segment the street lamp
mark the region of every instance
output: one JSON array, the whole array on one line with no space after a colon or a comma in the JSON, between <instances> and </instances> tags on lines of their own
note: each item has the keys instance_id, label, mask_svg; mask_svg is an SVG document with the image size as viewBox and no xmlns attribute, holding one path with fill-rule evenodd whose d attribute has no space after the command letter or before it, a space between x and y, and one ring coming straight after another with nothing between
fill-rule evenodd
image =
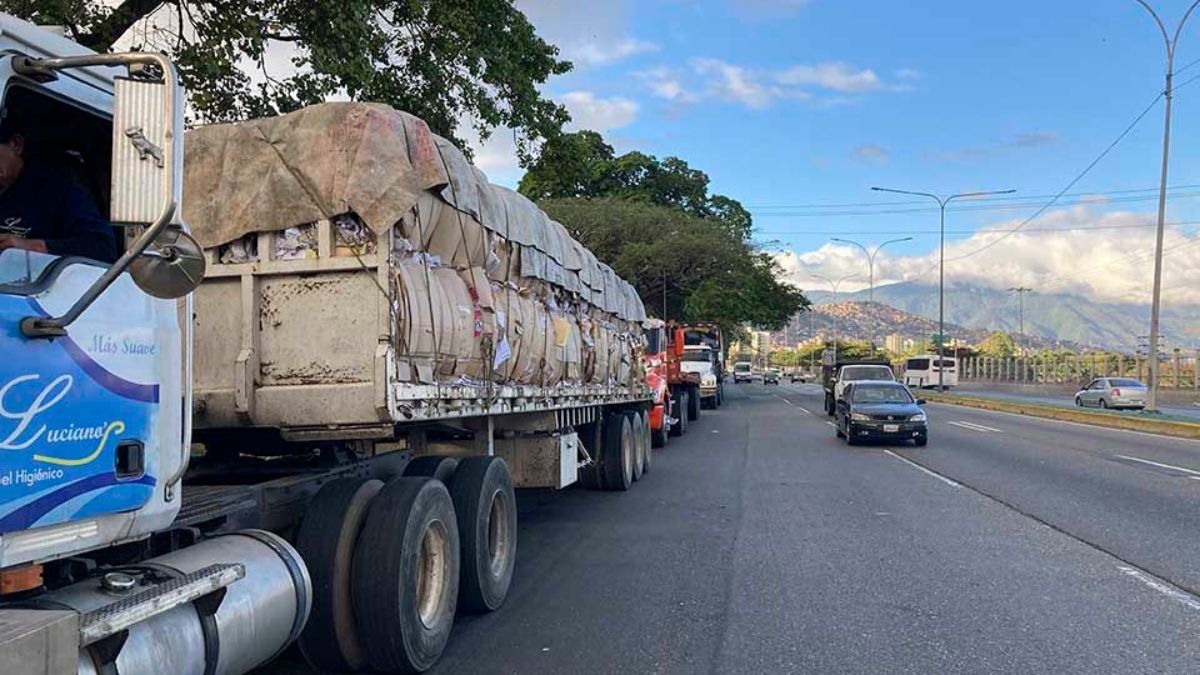
<instances>
[{"instance_id":1,"label":"street lamp","mask_svg":"<svg viewBox=\"0 0 1200 675\"><path fill-rule=\"evenodd\" d=\"M972 192L955 194L944 198L932 193L910 191L878 187L872 187L872 191L886 192L931 198L938 203L940 211L939 277L939 319L938 350L939 362L944 361L944 345L945 341L944 320L944 274L945 252L945 212L947 204L956 199L971 197L980 197L1015 193L1013 189L998 191ZM939 367L938 380L938 387L940 391L945 391L943 371Z\"/></svg>"},{"instance_id":2,"label":"street lamp","mask_svg":"<svg viewBox=\"0 0 1200 675\"><path fill-rule=\"evenodd\" d=\"M866 246L856 241L839 238L831 238L832 241L854 245L861 249L868 258L869 270L869 300L873 305L873 288L874 284L873 267L875 259L881 249L890 244L908 241L912 241L913 236L889 240L884 242L875 247L874 251L868 250Z\"/></svg>"},{"instance_id":3,"label":"street lamp","mask_svg":"<svg viewBox=\"0 0 1200 675\"><path fill-rule=\"evenodd\" d=\"M1033 288L1022 287L1010 287L1007 291L1017 293L1019 297L1019 325L1020 347L1023 356L1025 348L1024 312L1024 300L1025 294L1033 291Z\"/></svg>"},{"instance_id":4,"label":"street lamp","mask_svg":"<svg viewBox=\"0 0 1200 675\"><path fill-rule=\"evenodd\" d=\"M1152 17L1159 28L1165 44L1167 57L1164 92L1165 108L1163 141L1157 223L1149 337L1148 390L1147 411L1157 411L1157 392L1159 376L1158 349L1161 284L1169 152L1175 51L1183 27L1200 1L1196 0L1191 4L1177 25L1173 36L1169 36L1166 27L1152 7L1144 0L1136 0Z\"/></svg>"},{"instance_id":5,"label":"street lamp","mask_svg":"<svg viewBox=\"0 0 1200 675\"><path fill-rule=\"evenodd\" d=\"M831 288L831 299L835 300L840 286L843 282L855 277L857 275L849 275L836 279L834 279L820 275L812 274L813 278L824 281L830 284ZM834 360L837 361L838 342L837 319L836 312L833 313Z\"/></svg>"}]
</instances>

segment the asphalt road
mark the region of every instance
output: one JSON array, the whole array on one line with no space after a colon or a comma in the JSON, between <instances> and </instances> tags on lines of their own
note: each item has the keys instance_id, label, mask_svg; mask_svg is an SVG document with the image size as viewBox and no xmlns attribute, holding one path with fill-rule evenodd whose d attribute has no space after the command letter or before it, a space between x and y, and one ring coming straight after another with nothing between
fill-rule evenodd
<instances>
[{"instance_id":1,"label":"asphalt road","mask_svg":"<svg viewBox=\"0 0 1200 675\"><path fill-rule=\"evenodd\" d=\"M1074 407L1074 391L1065 391L1041 390L1036 387L993 386L983 382L969 382L952 389L950 393L961 393L965 395L1015 401L1026 401L1064 407ZM1162 414L1190 421L1200 421L1200 405L1182 405L1178 403L1164 403L1161 399L1159 409ZM1107 414L1139 414L1137 410L1108 410ZM1171 391L1170 394L1175 395L1176 391Z\"/></svg>"},{"instance_id":2,"label":"asphalt road","mask_svg":"<svg viewBox=\"0 0 1200 675\"><path fill-rule=\"evenodd\" d=\"M578 491L521 493L518 573L506 605L491 615L459 618L449 647L434 673L1194 673L1200 670L1200 598L1183 589L1200 592L1200 443L932 404L929 447L848 447L834 437L814 385L728 386L727 404L690 425L688 434L656 452L653 470L627 494Z\"/></svg>"}]
</instances>

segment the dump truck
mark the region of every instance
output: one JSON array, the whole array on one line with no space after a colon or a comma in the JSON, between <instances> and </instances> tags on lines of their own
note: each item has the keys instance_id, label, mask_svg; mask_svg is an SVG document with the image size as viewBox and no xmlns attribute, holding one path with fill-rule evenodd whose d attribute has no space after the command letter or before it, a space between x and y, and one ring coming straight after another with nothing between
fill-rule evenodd
<instances>
[{"instance_id":1,"label":"dump truck","mask_svg":"<svg viewBox=\"0 0 1200 675\"><path fill-rule=\"evenodd\" d=\"M527 200L496 186L417 118L377 104L333 103L243 124L200 127L183 136L183 99L174 66L157 53L96 55L58 34L0 15L5 110L31 120L29 146L61 157L118 228L124 252L113 265L11 249L0 255L0 427L0 673L244 673L274 658L293 643L317 671L419 672L433 666L446 646L457 614L496 611L507 597L516 561L517 519L514 489L524 487L628 490L651 466L649 414L654 404L642 361L644 308L633 289Z\"/></svg>"},{"instance_id":2,"label":"dump truck","mask_svg":"<svg viewBox=\"0 0 1200 675\"><path fill-rule=\"evenodd\" d=\"M725 346L720 327L712 323L694 323L680 325L684 332L685 349L695 352L706 351L710 358L709 376L704 377L702 372L702 381L699 392L702 407L715 409L723 403L723 386L726 372L725 365Z\"/></svg>"}]
</instances>

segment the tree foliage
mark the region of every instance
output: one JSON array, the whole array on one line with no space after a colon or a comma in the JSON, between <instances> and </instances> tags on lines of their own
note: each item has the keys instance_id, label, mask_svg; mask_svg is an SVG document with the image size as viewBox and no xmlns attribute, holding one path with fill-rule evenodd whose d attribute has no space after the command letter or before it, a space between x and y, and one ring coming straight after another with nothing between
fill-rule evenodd
<instances>
[{"instance_id":1,"label":"tree foliage","mask_svg":"<svg viewBox=\"0 0 1200 675\"><path fill-rule=\"evenodd\" d=\"M516 129L524 157L530 142L556 136L569 116L562 106L542 96L538 88L551 75L567 72L572 64L559 59L557 48L544 42L511 0L101 0L0 0L0 9L39 24L62 25L74 40L99 52L110 51L124 35L134 49L163 51L176 61L194 113L202 121L230 121L286 112L334 97L383 102L423 118L435 132L453 139L461 120L471 120L481 137L500 125Z\"/></svg>"},{"instance_id":2,"label":"tree foliage","mask_svg":"<svg viewBox=\"0 0 1200 675\"><path fill-rule=\"evenodd\" d=\"M979 344L977 348L978 352L984 355L994 357L1009 357L1016 353L1016 346L1011 336L1007 333L1000 331L994 332Z\"/></svg>"},{"instance_id":3,"label":"tree foliage","mask_svg":"<svg viewBox=\"0 0 1200 675\"><path fill-rule=\"evenodd\" d=\"M519 191L535 201L555 199L608 197L676 208L693 217L714 220L721 223L739 237L749 238L752 224L750 213L737 201L728 197L709 193L709 177L704 172L689 166L687 162L676 157L661 159L634 150L618 156L598 132L581 131L559 135L549 140L541 147L539 155L520 182Z\"/></svg>"},{"instance_id":4,"label":"tree foliage","mask_svg":"<svg viewBox=\"0 0 1200 675\"><path fill-rule=\"evenodd\" d=\"M637 289L650 313L663 316L665 298L665 318L717 322L732 329L746 322L762 329L778 329L809 303L799 290L778 280L778 269L770 256L755 251L748 240L737 235L719 221L700 218L676 208L606 197L595 199L550 199L539 204L543 209Z\"/></svg>"}]
</instances>

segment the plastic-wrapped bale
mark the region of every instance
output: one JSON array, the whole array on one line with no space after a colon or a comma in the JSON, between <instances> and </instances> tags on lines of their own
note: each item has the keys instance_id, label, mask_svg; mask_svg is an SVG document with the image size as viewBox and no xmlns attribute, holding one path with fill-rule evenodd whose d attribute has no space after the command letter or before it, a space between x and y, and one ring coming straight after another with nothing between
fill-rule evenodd
<instances>
[{"instance_id":1,"label":"plastic-wrapped bale","mask_svg":"<svg viewBox=\"0 0 1200 675\"><path fill-rule=\"evenodd\" d=\"M410 363L413 379L424 383L453 381L462 377L480 380L487 376L490 366L484 357L482 336L495 324L494 314L483 306L493 302L489 291L484 298L473 298L469 286L453 268L428 266L416 258L401 261L394 267L397 283L398 327L397 331L398 353Z\"/></svg>"}]
</instances>

